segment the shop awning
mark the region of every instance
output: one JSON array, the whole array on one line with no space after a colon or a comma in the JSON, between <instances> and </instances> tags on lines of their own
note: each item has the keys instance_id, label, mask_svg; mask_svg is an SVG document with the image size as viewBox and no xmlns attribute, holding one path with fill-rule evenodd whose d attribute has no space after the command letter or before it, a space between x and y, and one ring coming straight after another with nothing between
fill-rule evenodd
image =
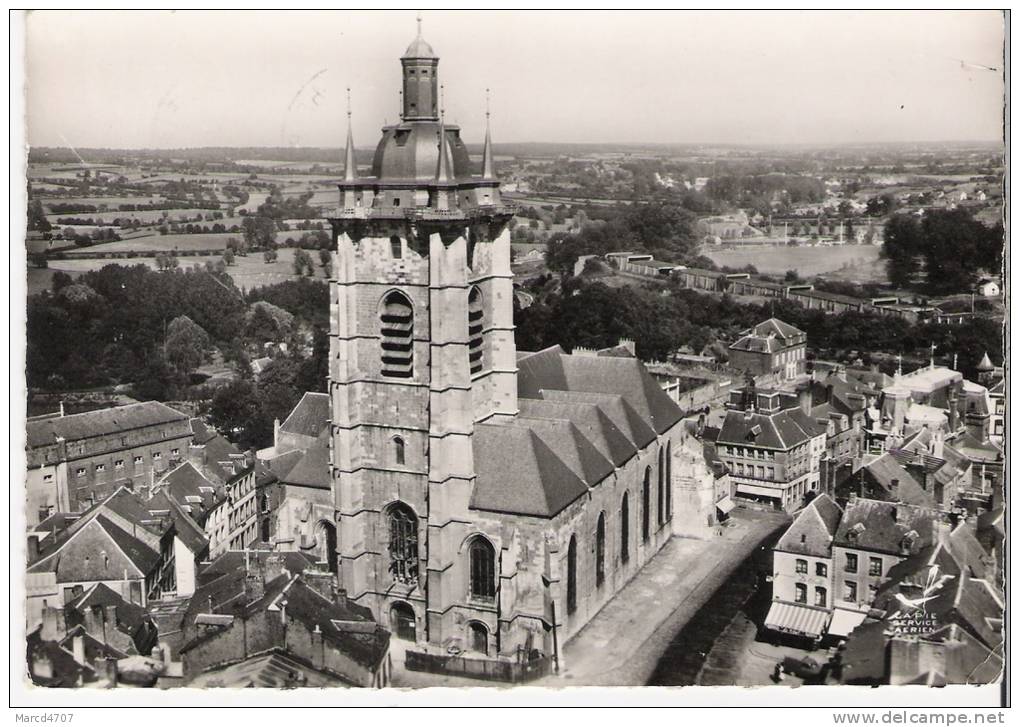
<instances>
[{"instance_id":1,"label":"shop awning","mask_svg":"<svg viewBox=\"0 0 1020 727\"><path fill-rule=\"evenodd\" d=\"M783 490L779 488L768 487L738 482L736 486L738 496L742 494L746 495L763 496L774 498L781 499L783 495Z\"/></svg>"},{"instance_id":2,"label":"shop awning","mask_svg":"<svg viewBox=\"0 0 1020 727\"><path fill-rule=\"evenodd\" d=\"M828 633L833 636L840 637L846 637L858 626L864 621L866 614L864 613L837 608L835 609L828 629Z\"/></svg>"},{"instance_id":3,"label":"shop awning","mask_svg":"<svg viewBox=\"0 0 1020 727\"><path fill-rule=\"evenodd\" d=\"M781 632L805 635L811 637L821 637L830 613L826 610L782 602L773 602L765 621L766 628Z\"/></svg>"},{"instance_id":4,"label":"shop awning","mask_svg":"<svg viewBox=\"0 0 1020 727\"><path fill-rule=\"evenodd\" d=\"M716 507L724 514L729 514L736 506L728 494L716 503Z\"/></svg>"}]
</instances>

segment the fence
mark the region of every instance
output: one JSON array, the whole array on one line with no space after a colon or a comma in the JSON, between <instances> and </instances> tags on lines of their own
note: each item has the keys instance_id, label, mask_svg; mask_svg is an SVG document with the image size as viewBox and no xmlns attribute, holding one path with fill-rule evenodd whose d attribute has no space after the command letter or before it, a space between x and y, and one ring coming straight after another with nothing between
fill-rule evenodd
<instances>
[{"instance_id":1,"label":"fence","mask_svg":"<svg viewBox=\"0 0 1020 727\"><path fill-rule=\"evenodd\" d=\"M548 656L540 657L524 662L485 660L456 656L407 651L405 665L408 670L467 677L485 680L517 683L529 681L548 675L552 669L552 658Z\"/></svg>"}]
</instances>

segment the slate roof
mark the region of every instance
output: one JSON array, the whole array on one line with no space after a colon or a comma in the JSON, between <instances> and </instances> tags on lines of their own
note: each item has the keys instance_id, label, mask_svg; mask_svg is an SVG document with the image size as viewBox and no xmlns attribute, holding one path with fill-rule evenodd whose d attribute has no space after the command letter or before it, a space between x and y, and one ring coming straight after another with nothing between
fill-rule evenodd
<instances>
[{"instance_id":1,"label":"slate roof","mask_svg":"<svg viewBox=\"0 0 1020 727\"><path fill-rule=\"evenodd\" d=\"M160 492L165 493L179 504L189 506L197 522L204 521L206 515L213 506L217 500L216 484L203 475L191 462L185 462L168 473L156 483ZM188 498L200 498L200 503L189 502Z\"/></svg>"},{"instance_id":2,"label":"slate roof","mask_svg":"<svg viewBox=\"0 0 1020 727\"><path fill-rule=\"evenodd\" d=\"M598 449L572 422L560 419L548 419L517 417L512 425L530 429L542 439L574 473L590 486L600 482L614 472L614 465Z\"/></svg>"},{"instance_id":3,"label":"slate roof","mask_svg":"<svg viewBox=\"0 0 1020 727\"><path fill-rule=\"evenodd\" d=\"M144 542L123 530L102 513L110 511L119 515L135 526L156 536L162 535L167 524L162 519L154 516L140 499L124 487L120 487L108 497L85 512L65 529L44 540L38 556L29 566L29 572L46 572L55 567L57 561L45 562L60 551L78 531L93 524L101 528L107 536L117 544L126 547L125 554L144 572L153 565L152 558L158 559L158 554Z\"/></svg>"},{"instance_id":4,"label":"slate roof","mask_svg":"<svg viewBox=\"0 0 1020 727\"><path fill-rule=\"evenodd\" d=\"M597 393L622 396L656 433L664 433L683 417L681 410L661 388L639 360L631 358L568 356L557 345L518 361L518 393L521 398L541 398L543 390Z\"/></svg>"},{"instance_id":5,"label":"slate roof","mask_svg":"<svg viewBox=\"0 0 1020 727\"><path fill-rule=\"evenodd\" d=\"M548 390L543 392L543 398L553 401L567 401L594 404L598 405L620 431L638 448L644 447L656 440L656 432L642 416L635 409L626 398L617 395L586 392Z\"/></svg>"},{"instance_id":6,"label":"slate roof","mask_svg":"<svg viewBox=\"0 0 1020 727\"><path fill-rule=\"evenodd\" d=\"M933 544L937 539L936 521L943 516L935 510L898 503L894 503L862 498L857 498L847 503L833 544L855 549L901 555L904 538L912 530L919 535L914 542L914 551L920 550ZM852 540L849 534L859 523L863 528Z\"/></svg>"},{"instance_id":7,"label":"slate roof","mask_svg":"<svg viewBox=\"0 0 1020 727\"><path fill-rule=\"evenodd\" d=\"M27 438L27 447L32 448L47 446L55 443L58 437L68 440L77 440L103 436L159 424L183 421L189 419L186 415L160 402L150 401L97 410L55 418L28 420L26 424Z\"/></svg>"},{"instance_id":8,"label":"slate roof","mask_svg":"<svg viewBox=\"0 0 1020 727\"><path fill-rule=\"evenodd\" d=\"M257 570L264 566L266 559L273 553L266 551L250 551L246 553L242 551L227 551L213 561L203 566L197 577L197 582L201 585L207 584L225 574L238 573L244 573L246 558L249 565L253 570ZM299 573L307 568L316 566L316 557L310 554L294 551L284 551L276 554L284 558L284 567L292 573Z\"/></svg>"},{"instance_id":9,"label":"slate roof","mask_svg":"<svg viewBox=\"0 0 1020 727\"><path fill-rule=\"evenodd\" d=\"M886 452L863 466L871 478L872 482L880 486L884 492L884 497L893 500L892 480L899 480L895 499L906 504L932 508L937 504L931 494L925 491L918 481L903 467L891 453Z\"/></svg>"},{"instance_id":10,"label":"slate roof","mask_svg":"<svg viewBox=\"0 0 1020 727\"><path fill-rule=\"evenodd\" d=\"M828 558L831 554L831 544L840 520L842 512L838 505L826 494L821 494L813 499L799 514L774 547L777 551Z\"/></svg>"},{"instance_id":11,"label":"slate roof","mask_svg":"<svg viewBox=\"0 0 1020 727\"><path fill-rule=\"evenodd\" d=\"M143 542L119 527L106 517L98 514L96 520L128 558L141 572L147 574L153 571L158 564L160 557L158 553Z\"/></svg>"},{"instance_id":12,"label":"slate roof","mask_svg":"<svg viewBox=\"0 0 1020 727\"><path fill-rule=\"evenodd\" d=\"M84 655L87 663L94 664L99 658L108 658L119 659L126 658L128 654L120 651L113 647L100 641L92 636L85 630L84 626L79 624L68 630L64 637L59 643L61 647L70 651L73 649L74 637L79 635L83 637Z\"/></svg>"},{"instance_id":13,"label":"slate roof","mask_svg":"<svg viewBox=\"0 0 1020 727\"><path fill-rule=\"evenodd\" d=\"M84 613L86 609L97 607L116 606L117 624L125 626L128 633L132 633L148 621L147 613L143 607L125 600L122 596L104 583L97 583L87 589L79 596L65 605L65 610Z\"/></svg>"},{"instance_id":14,"label":"slate roof","mask_svg":"<svg viewBox=\"0 0 1020 727\"><path fill-rule=\"evenodd\" d=\"M274 649L267 653L260 654L229 666L204 672L188 682L190 688L263 688L280 689L300 687L305 688L317 688L321 687L342 688L354 685L340 676L318 670L280 649ZM294 677L299 674L303 677L298 683Z\"/></svg>"},{"instance_id":15,"label":"slate roof","mask_svg":"<svg viewBox=\"0 0 1020 727\"><path fill-rule=\"evenodd\" d=\"M318 437L327 426L330 416L329 395L325 393L306 392L301 399L281 425L280 430L291 433L311 437Z\"/></svg>"},{"instance_id":16,"label":"slate roof","mask_svg":"<svg viewBox=\"0 0 1020 727\"><path fill-rule=\"evenodd\" d=\"M473 509L534 516L548 518L554 516L587 491L588 487L552 450L535 432L525 427L483 423L476 426L472 442L477 477L469 505Z\"/></svg>"},{"instance_id":17,"label":"slate roof","mask_svg":"<svg viewBox=\"0 0 1020 727\"><path fill-rule=\"evenodd\" d=\"M727 411L717 441L718 443L745 446L751 445L778 450L787 450L805 443L826 430L799 409L789 409L771 414L733 410ZM755 427L759 428L759 434L754 432Z\"/></svg>"},{"instance_id":18,"label":"slate roof","mask_svg":"<svg viewBox=\"0 0 1020 727\"><path fill-rule=\"evenodd\" d=\"M325 489L329 489L331 485L329 474L329 455L328 446L321 442L317 442L307 450L303 451L286 473L278 475L280 481L286 484Z\"/></svg>"},{"instance_id":19,"label":"slate roof","mask_svg":"<svg viewBox=\"0 0 1020 727\"><path fill-rule=\"evenodd\" d=\"M566 419L572 422L578 429L598 450L601 454L615 466L621 466L637 452L636 446L613 422L603 408L596 404L574 401L556 401L541 399L519 399L520 416L524 417L554 419Z\"/></svg>"},{"instance_id":20,"label":"slate roof","mask_svg":"<svg viewBox=\"0 0 1020 727\"><path fill-rule=\"evenodd\" d=\"M27 659L31 678L34 684L49 687L77 687L79 677L85 682L95 681L96 675L92 667L78 664L75 660L72 653L55 642L41 639L41 627L27 636ZM36 659L45 659L50 661L53 677L46 677L35 673L34 664Z\"/></svg>"}]
</instances>

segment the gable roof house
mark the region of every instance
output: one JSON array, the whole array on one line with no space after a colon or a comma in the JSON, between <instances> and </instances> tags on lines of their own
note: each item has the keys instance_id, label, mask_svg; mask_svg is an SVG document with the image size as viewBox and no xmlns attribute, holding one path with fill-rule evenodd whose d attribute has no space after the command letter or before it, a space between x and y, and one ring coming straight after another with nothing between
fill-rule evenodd
<instances>
[{"instance_id":1,"label":"gable roof house","mask_svg":"<svg viewBox=\"0 0 1020 727\"><path fill-rule=\"evenodd\" d=\"M44 607L61 608L75 600L94 584L103 583L129 603L144 606L149 600L192 588L197 561L204 556L208 544L200 529L174 500L166 500L167 510L150 509L152 503L143 501L123 487L68 524L66 528L48 533L29 533L29 558L26 583L28 593L27 612L29 624L40 622Z\"/></svg>"},{"instance_id":2,"label":"gable roof house","mask_svg":"<svg viewBox=\"0 0 1020 727\"><path fill-rule=\"evenodd\" d=\"M300 573L291 572L287 567L298 554L271 553L258 564L247 563L245 568L216 569L203 575L202 585L192 598L183 623L185 642L180 651L185 680L210 686L223 684L237 672L237 666L269 655L297 663L319 676L325 675L349 686L383 687L388 685L390 676L389 633L373 620L369 609L355 604L336 588L330 574L317 574L305 566Z\"/></svg>"}]
</instances>

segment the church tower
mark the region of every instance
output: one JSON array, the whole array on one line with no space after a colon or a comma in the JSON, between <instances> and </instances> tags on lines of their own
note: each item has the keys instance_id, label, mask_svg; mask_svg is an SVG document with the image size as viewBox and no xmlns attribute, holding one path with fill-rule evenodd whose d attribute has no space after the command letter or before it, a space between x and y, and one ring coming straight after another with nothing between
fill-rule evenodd
<instances>
[{"instance_id":1,"label":"church tower","mask_svg":"<svg viewBox=\"0 0 1020 727\"><path fill-rule=\"evenodd\" d=\"M383 129L368 176L358 171L349 130L339 208L330 217L336 259L330 287L331 321L329 388L331 407L331 482L337 516L341 584L350 598L367 607L398 636L440 644L449 605L465 596L447 575L467 531L471 493L476 473L471 443L476 423L514 417L518 411L516 353L513 334L509 222L513 211L500 200L499 182L494 177L489 142L481 170L474 170L457 126L445 122L438 76L439 59L420 32L400 59L402 70L402 119Z\"/></svg>"}]
</instances>

